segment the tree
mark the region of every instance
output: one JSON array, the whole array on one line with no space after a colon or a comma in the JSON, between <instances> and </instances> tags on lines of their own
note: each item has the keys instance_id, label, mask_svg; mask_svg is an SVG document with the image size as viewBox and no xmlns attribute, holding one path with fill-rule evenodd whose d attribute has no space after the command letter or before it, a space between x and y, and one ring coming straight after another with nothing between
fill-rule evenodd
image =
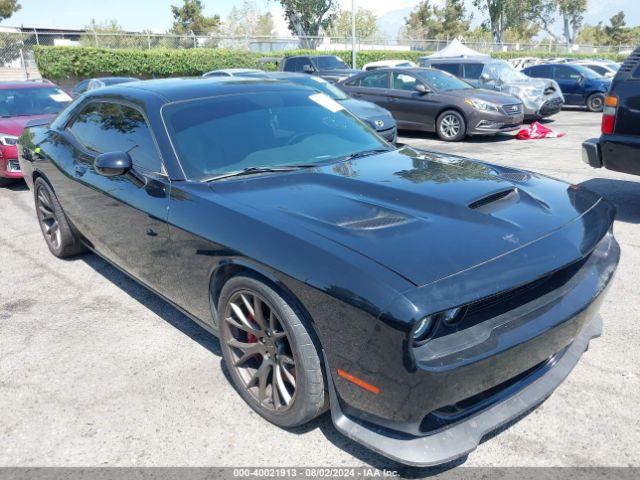
<instances>
[{"instance_id":1,"label":"tree","mask_svg":"<svg viewBox=\"0 0 640 480\"><path fill-rule=\"evenodd\" d=\"M171 33L182 35L186 34L207 35L218 33L220 26L220 15L206 16L203 14L204 5L201 0L183 0L183 6L178 6L172 5L171 10L174 20Z\"/></svg>"},{"instance_id":2,"label":"tree","mask_svg":"<svg viewBox=\"0 0 640 480\"><path fill-rule=\"evenodd\" d=\"M513 0L473 0L473 5L481 11L488 13L488 19L484 23L487 28L491 31L494 43L502 44L504 41L504 36L506 29L515 24L522 11L520 3Z\"/></svg>"},{"instance_id":3,"label":"tree","mask_svg":"<svg viewBox=\"0 0 640 480\"><path fill-rule=\"evenodd\" d=\"M21 9L21 6L18 0L0 0L0 21L10 18L12 15Z\"/></svg>"},{"instance_id":4,"label":"tree","mask_svg":"<svg viewBox=\"0 0 640 480\"><path fill-rule=\"evenodd\" d=\"M434 7L435 22L432 23L431 29L436 38L454 38L469 32L469 28L471 20L471 16L467 17L464 5L464 0L447 0L442 8Z\"/></svg>"},{"instance_id":5,"label":"tree","mask_svg":"<svg viewBox=\"0 0 640 480\"><path fill-rule=\"evenodd\" d=\"M604 45L608 43L608 39L607 35L604 30L602 22L600 22L596 25L584 25L580 30L576 38L576 42L581 44L594 45Z\"/></svg>"},{"instance_id":6,"label":"tree","mask_svg":"<svg viewBox=\"0 0 640 480\"><path fill-rule=\"evenodd\" d=\"M626 27L625 15L624 11L620 11L609 19L610 26L605 26L604 31L608 38L608 44L613 45L618 45L625 44L630 42L630 29Z\"/></svg>"},{"instance_id":7,"label":"tree","mask_svg":"<svg viewBox=\"0 0 640 480\"><path fill-rule=\"evenodd\" d=\"M428 0L423 0L410 12L409 16L405 18L405 24L401 34L402 37L410 39L425 39L430 37L431 29L433 25L433 9Z\"/></svg>"},{"instance_id":8,"label":"tree","mask_svg":"<svg viewBox=\"0 0 640 480\"><path fill-rule=\"evenodd\" d=\"M503 44L506 39L506 33L510 32L510 39L515 37L522 41L530 41L532 36L536 34L540 28L546 31L555 38L555 34L551 30L550 26L553 22L553 15L555 7L553 0L473 0L473 4L480 10L488 14L488 18L484 23L485 27L491 31L494 44Z\"/></svg>"},{"instance_id":9,"label":"tree","mask_svg":"<svg viewBox=\"0 0 640 480\"><path fill-rule=\"evenodd\" d=\"M272 17L270 13L261 14L255 4L249 0L245 0L240 7L234 6L222 23L222 31L224 36L233 37L270 37L275 29Z\"/></svg>"},{"instance_id":10,"label":"tree","mask_svg":"<svg viewBox=\"0 0 640 480\"><path fill-rule=\"evenodd\" d=\"M361 8L356 9L356 36L360 39L371 39L379 35L376 16L373 11ZM340 10L337 14L330 31L331 36L340 37L346 36L351 37L351 10Z\"/></svg>"},{"instance_id":11,"label":"tree","mask_svg":"<svg viewBox=\"0 0 640 480\"><path fill-rule=\"evenodd\" d=\"M285 16L288 22L289 30L300 38L300 44L301 48L315 49L319 42L319 34L323 31L329 31L336 15L335 10L338 4L338 0L279 0L280 3L284 10Z\"/></svg>"},{"instance_id":12,"label":"tree","mask_svg":"<svg viewBox=\"0 0 640 480\"><path fill-rule=\"evenodd\" d=\"M561 17L563 28L563 35L567 44L569 45L573 45L580 30L587 7L587 0L557 0L559 13Z\"/></svg>"},{"instance_id":13,"label":"tree","mask_svg":"<svg viewBox=\"0 0 640 480\"><path fill-rule=\"evenodd\" d=\"M117 20L113 19L107 22L99 24L95 19L91 19L90 23L83 28L87 33L80 37L80 42L82 46L109 48L148 48L148 41L146 37L138 36L125 36L123 28L118 24Z\"/></svg>"}]
</instances>

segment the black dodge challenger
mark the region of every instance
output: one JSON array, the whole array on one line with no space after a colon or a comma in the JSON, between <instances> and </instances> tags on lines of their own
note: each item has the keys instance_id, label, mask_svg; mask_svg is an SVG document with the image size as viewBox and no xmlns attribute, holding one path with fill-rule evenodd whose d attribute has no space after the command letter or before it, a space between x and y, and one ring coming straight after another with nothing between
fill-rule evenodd
<instances>
[{"instance_id":1,"label":"black dodge challenger","mask_svg":"<svg viewBox=\"0 0 640 480\"><path fill-rule=\"evenodd\" d=\"M471 452L484 435L544 400L572 370L592 338L602 332L598 310L619 260L619 247L612 233L614 207L592 192L536 174L448 155L389 145L332 99L307 87L265 79L174 79L130 83L93 91L78 98L50 124L32 124L20 138L20 164L34 196L37 216L49 250L59 258L94 251L164 298L218 337L233 381L243 399L268 421L285 428L306 423L329 408L336 428L354 440L403 463L422 466L442 463Z\"/></svg>"}]
</instances>

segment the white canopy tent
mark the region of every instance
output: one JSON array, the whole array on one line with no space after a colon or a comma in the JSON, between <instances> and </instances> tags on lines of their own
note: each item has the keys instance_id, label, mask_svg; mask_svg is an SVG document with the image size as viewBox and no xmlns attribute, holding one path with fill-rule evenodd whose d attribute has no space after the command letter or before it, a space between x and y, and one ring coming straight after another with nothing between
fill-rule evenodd
<instances>
[{"instance_id":1,"label":"white canopy tent","mask_svg":"<svg viewBox=\"0 0 640 480\"><path fill-rule=\"evenodd\" d=\"M427 58L456 58L479 57L489 57L490 55L478 52L462 44L457 38L452 41L444 48L432 54L427 56Z\"/></svg>"}]
</instances>

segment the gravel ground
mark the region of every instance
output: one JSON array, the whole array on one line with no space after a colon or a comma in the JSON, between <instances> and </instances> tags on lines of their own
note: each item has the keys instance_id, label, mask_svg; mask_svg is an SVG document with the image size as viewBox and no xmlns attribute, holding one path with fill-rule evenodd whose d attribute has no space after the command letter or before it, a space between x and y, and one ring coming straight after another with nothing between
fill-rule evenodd
<instances>
[{"instance_id":1,"label":"gravel ground","mask_svg":"<svg viewBox=\"0 0 640 480\"><path fill-rule=\"evenodd\" d=\"M68 261L57 260L48 252L36 222L31 193L22 185L0 190L0 447L0 466L371 466L396 470L400 467L337 434L327 414L305 427L286 431L263 421L238 397L224 373L218 342L168 304L92 254ZM546 125L567 133L563 138L520 142L508 135L453 144L442 143L432 134L404 134L400 142L531 170L586 185L613 201L619 210L615 231L622 248L622 258L614 286L601 311L605 325L603 337L595 340L571 375L545 403L483 444L466 459L455 464L469 466L617 466L640 465L640 348L638 281L631 278L640 270L640 178L589 168L580 161L580 141L598 134L600 115L581 111L564 111ZM419 477L434 472L401 470Z\"/></svg>"}]
</instances>

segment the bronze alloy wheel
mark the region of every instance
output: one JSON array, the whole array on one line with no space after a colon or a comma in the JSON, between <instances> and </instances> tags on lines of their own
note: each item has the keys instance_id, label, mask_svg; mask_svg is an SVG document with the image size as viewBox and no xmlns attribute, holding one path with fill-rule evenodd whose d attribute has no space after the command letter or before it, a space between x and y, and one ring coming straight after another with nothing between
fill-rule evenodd
<instances>
[{"instance_id":1,"label":"bronze alloy wheel","mask_svg":"<svg viewBox=\"0 0 640 480\"><path fill-rule=\"evenodd\" d=\"M36 195L36 206L38 219L43 233L48 244L55 250L60 249L61 243L61 233L59 221L57 217L52 198L49 190L43 186L39 186Z\"/></svg>"},{"instance_id":2,"label":"bronze alloy wheel","mask_svg":"<svg viewBox=\"0 0 640 480\"><path fill-rule=\"evenodd\" d=\"M244 383L245 387L262 407L277 412L286 411L292 404L296 394L296 363L289 339L273 307L265 299L255 292L242 289L231 296L224 314L224 320L228 326L229 335L224 340L230 351L232 363L229 367L235 369Z\"/></svg>"}]
</instances>

